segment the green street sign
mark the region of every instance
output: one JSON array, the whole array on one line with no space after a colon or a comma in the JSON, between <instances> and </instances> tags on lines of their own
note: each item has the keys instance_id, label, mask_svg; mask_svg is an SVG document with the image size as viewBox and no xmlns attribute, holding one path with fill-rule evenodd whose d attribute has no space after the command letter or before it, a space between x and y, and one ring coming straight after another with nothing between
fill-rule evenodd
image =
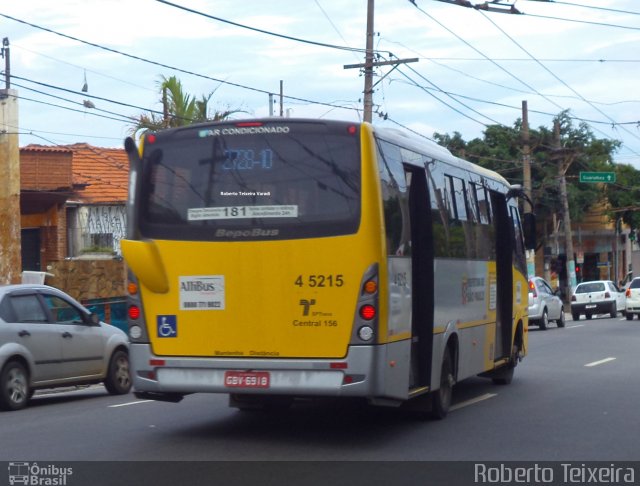
<instances>
[{"instance_id":1,"label":"green street sign","mask_svg":"<svg viewBox=\"0 0 640 486\"><path fill-rule=\"evenodd\" d=\"M616 174L613 172L579 172L579 181L582 183L612 183L616 182Z\"/></svg>"}]
</instances>

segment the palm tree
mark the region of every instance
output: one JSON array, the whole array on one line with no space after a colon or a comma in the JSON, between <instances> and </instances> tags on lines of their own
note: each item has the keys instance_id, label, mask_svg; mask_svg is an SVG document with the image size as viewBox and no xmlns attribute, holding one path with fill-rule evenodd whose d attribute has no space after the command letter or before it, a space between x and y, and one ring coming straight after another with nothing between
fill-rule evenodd
<instances>
[{"instance_id":1,"label":"palm tree","mask_svg":"<svg viewBox=\"0 0 640 486\"><path fill-rule=\"evenodd\" d=\"M155 131L167 128L183 126L201 122L223 120L236 113L243 112L239 109L210 112L209 104L215 90L206 95L201 95L200 100L184 92L181 81L175 75L168 78L163 76L158 84L161 92L163 109L162 115L156 112L143 113L137 117L136 121L131 130L132 134L149 131Z\"/></svg>"}]
</instances>

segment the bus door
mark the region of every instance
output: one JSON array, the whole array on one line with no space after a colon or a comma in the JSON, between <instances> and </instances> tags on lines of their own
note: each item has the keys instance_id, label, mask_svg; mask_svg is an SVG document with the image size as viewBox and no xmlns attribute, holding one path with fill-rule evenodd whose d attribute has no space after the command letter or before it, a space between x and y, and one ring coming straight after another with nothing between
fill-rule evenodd
<instances>
[{"instance_id":1,"label":"bus door","mask_svg":"<svg viewBox=\"0 0 640 486\"><path fill-rule=\"evenodd\" d=\"M508 358L511 354L511 345L513 321L513 302L512 295L513 289L512 285L513 226L509 215L506 196L495 191L490 191L492 211L492 217L497 244L495 245L496 251L496 316L495 359Z\"/></svg>"},{"instance_id":2,"label":"bus door","mask_svg":"<svg viewBox=\"0 0 640 486\"><path fill-rule=\"evenodd\" d=\"M411 388L416 388L430 386L431 369L432 365L434 298L433 286L434 274L431 212L425 168L405 166L405 170L409 194L409 212L411 239L412 297L411 330L412 337L411 352L411 369L412 373Z\"/></svg>"}]
</instances>

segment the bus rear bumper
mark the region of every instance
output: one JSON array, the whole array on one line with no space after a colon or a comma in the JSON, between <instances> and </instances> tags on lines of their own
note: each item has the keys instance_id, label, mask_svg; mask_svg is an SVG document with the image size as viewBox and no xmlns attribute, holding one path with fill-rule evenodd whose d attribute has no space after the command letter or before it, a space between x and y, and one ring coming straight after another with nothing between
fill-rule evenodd
<instances>
[{"instance_id":1,"label":"bus rear bumper","mask_svg":"<svg viewBox=\"0 0 640 486\"><path fill-rule=\"evenodd\" d=\"M359 397L375 397L406 398L408 386L401 386L400 392L390 393L389 384L385 385L385 373L380 369L389 359L389 346L366 346L350 347L347 357L340 359L258 359L169 357L152 355L149 344L130 344L130 358L133 374L133 384L138 395L153 399L160 399L164 396L171 397L173 402L178 396L196 392L215 393L290 395L294 396ZM394 371L409 377L408 369ZM392 388L398 388L396 380Z\"/></svg>"}]
</instances>

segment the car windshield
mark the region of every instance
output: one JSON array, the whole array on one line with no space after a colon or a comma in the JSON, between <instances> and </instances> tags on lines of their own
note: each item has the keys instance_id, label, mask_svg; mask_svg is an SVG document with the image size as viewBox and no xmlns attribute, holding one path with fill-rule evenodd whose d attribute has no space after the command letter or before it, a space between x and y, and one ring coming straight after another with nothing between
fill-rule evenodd
<instances>
[{"instance_id":1,"label":"car windshield","mask_svg":"<svg viewBox=\"0 0 640 486\"><path fill-rule=\"evenodd\" d=\"M640 288L640 278L636 278L638 279L633 279L629 287L632 288Z\"/></svg>"},{"instance_id":2,"label":"car windshield","mask_svg":"<svg viewBox=\"0 0 640 486\"><path fill-rule=\"evenodd\" d=\"M587 283L579 285L574 292L577 294L581 293L600 292L605 290L604 282L590 282L592 283Z\"/></svg>"}]
</instances>

